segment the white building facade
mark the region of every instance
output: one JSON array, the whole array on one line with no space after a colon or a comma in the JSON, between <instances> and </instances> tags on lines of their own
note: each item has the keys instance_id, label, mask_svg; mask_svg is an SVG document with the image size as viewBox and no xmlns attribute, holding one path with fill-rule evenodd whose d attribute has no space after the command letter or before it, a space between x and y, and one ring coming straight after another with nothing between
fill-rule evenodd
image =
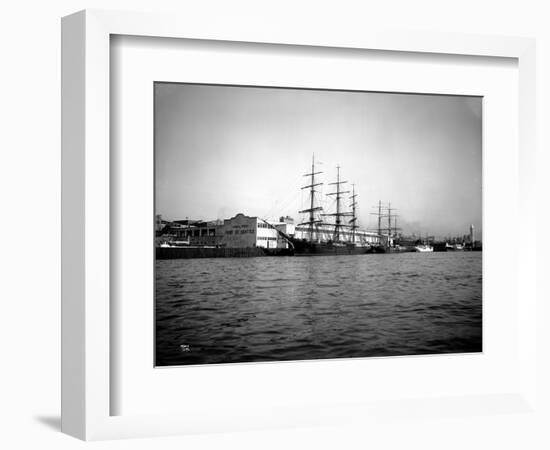
<instances>
[{"instance_id":1,"label":"white building facade","mask_svg":"<svg viewBox=\"0 0 550 450\"><path fill-rule=\"evenodd\" d=\"M232 218L224 220L223 233L221 240L221 245L225 247L234 248L250 248L257 247L270 249L281 248L288 248L288 243L284 237L277 231L276 227L285 234L287 223L268 223L257 217L251 217L240 213Z\"/></svg>"}]
</instances>

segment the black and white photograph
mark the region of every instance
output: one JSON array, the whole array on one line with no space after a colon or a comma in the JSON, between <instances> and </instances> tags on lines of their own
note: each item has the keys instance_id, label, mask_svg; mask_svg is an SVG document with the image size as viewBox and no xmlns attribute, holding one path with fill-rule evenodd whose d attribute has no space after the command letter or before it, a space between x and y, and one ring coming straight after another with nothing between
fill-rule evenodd
<instances>
[{"instance_id":1,"label":"black and white photograph","mask_svg":"<svg viewBox=\"0 0 550 450\"><path fill-rule=\"evenodd\" d=\"M155 234L155 366L169 366L473 353L482 351L482 247L482 97L470 96L155 82L154 91Z\"/></svg>"}]
</instances>

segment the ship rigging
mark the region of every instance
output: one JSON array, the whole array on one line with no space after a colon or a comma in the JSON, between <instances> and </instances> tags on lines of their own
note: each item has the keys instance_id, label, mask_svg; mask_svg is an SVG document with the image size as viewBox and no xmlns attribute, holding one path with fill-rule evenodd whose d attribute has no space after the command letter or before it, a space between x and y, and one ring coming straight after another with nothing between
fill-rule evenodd
<instances>
[{"instance_id":1,"label":"ship rigging","mask_svg":"<svg viewBox=\"0 0 550 450\"><path fill-rule=\"evenodd\" d=\"M340 166L337 166L336 181L327 184L334 187L334 191L325 195L334 199L335 207L333 212L326 212L319 200L320 188L324 183L317 177L324 172L316 169L315 157L312 156L311 171L304 175L310 182L301 188L308 191L307 208L298 212L307 216L299 225L307 232L302 233L301 238L294 238L293 244L297 254L306 254L365 253L370 247L364 236L366 232L360 232L357 220L357 195L354 184L351 191L346 189L344 185L349 182L341 179ZM350 201L349 207L347 211L344 204L347 197Z\"/></svg>"}]
</instances>

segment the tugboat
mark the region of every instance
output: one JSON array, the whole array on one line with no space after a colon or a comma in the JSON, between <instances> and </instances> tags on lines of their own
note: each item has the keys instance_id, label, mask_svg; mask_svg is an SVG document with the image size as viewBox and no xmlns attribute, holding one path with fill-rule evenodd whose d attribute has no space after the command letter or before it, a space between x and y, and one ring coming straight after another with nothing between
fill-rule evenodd
<instances>
[{"instance_id":1,"label":"tugboat","mask_svg":"<svg viewBox=\"0 0 550 450\"><path fill-rule=\"evenodd\" d=\"M416 246L415 247L415 252L433 252L434 250L434 248L428 244L424 243L426 244L420 244Z\"/></svg>"}]
</instances>

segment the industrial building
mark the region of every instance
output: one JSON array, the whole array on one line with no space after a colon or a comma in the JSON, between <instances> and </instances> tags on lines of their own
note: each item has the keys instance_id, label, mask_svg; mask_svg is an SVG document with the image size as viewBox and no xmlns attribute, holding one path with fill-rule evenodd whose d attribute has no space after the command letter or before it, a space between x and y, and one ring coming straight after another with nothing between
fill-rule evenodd
<instances>
[{"instance_id":1,"label":"industrial building","mask_svg":"<svg viewBox=\"0 0 550 450\"><path fill-rule=\"evenodd\" d=\"M271 249L280 248L288 248L288 242L278 231L278 229L284 233L288 234L288 224L283 222L279 223L268 222L258 217L251 217L240 213L232 218L224 220L223 229L223 235L220 240L221 246L232 248L250 248L255 247Z\"/></svg>"},{"instance_id":2,"label":"industrial building","mask_svg":"<svg viewBox=\"0 0 550 450\"><path fill-rule=\"evenodd\" d=\"M255 248L278 249L288 248L288 242L278 231L288 235L294 235L294 225L291 218L282 218L281 222L267 222L260 218L248 216L240 213L233 217L220 221L180 220L169 222L163 221L157 216L157 240L159 245L164 242L175 245L206 246L233 248Z\"/></svg>"},{"instance_id":3,"label":"industrial building","mask_svg":"<svg viewBox=\"0 0 550 450\"><path fill-rule=\"evenodd\" d=\"M220 240L223 234L223 221L213 221L191 220L188 219L169 222L164 221L157 215L157 225L156 229L157 241L164 242L169 242L178 245L209 246L216 246L220 244Z\"/></svg>"}]
</instances>

